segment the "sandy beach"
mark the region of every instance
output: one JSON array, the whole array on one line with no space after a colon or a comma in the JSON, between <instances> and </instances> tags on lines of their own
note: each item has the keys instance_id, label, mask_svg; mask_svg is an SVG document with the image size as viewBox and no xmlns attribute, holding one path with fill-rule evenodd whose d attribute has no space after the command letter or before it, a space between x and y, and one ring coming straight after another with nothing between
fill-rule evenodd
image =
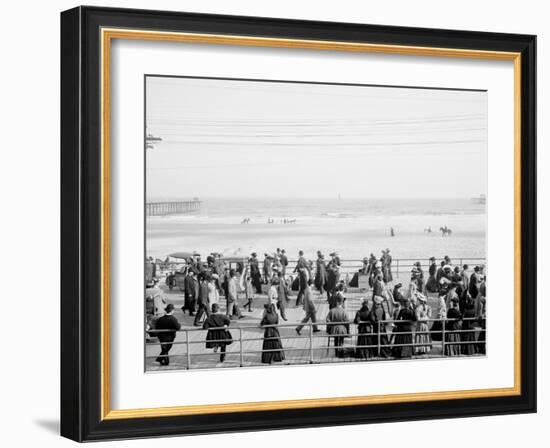
<instances>
[{"instance_id":1,"label":"sandy beach","mask_svg":"<svg viewBox=\"0 0 550 448\"><path fill-rule=\"evenodd\" d=\"M394 258L415 258L426 261L431 255L439 259L448 254L452 258L485 258L486 252L485 229L486 225L484 207L475 206L466 201L459 202L436 214L430 210L430 203L419 201L405 209L401 208L394 214L389 206L384 209L373 207L362 209L352 202L337 207L322 202L312 205L299 216L293 213L299 204L291 204L286 209L280 204L264 204L252 211L253 203L240 202L240 209L230 202L225 207L225 214L221 203L208 204L207 200L203 210L197 214L148 217L146 223L146 255L162 259L175 251L196 251L205 256L212 252L218 252L224 255L249 255L251 251L272 253L277 248L284 248L291 259L296 258L298 250L303 250L307 258L315 259L317 249L327 254L336 249L343 259L361 259L372 252L379 257L381 249L390 248ZM453 230L452 236L443 237L439 231L440 226L447 226ZM280 221L285 218L297 220L292 224L285 224ZM250 217L250 224L241 224L243 217ZM395 236L390 237L390 227L394 228ZM430 234L424 230L429 227L433 230ZM274 223L267 224L270 217Z\"/></svg>"}]
</instances>

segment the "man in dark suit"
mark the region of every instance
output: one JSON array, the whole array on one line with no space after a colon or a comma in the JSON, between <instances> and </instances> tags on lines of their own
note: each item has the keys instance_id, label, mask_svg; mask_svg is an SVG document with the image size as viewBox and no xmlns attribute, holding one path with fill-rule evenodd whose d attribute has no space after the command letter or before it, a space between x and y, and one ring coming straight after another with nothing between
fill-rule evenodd
<instances>
[{"instance_id":1,"label":"man in dark suit","mask_svg":"<svg viewBox=\"0 0 550 448\"><path fill-rule=\"evenodd\" d=\"M195 272L193 270L189 269L186 276L184 280L184 293L185 297L184 308L181 310L188 310L191 317L195 314L196 301L198 297L198 292L199 287Z\"/></svg>"},{"instance_id":2,"label":"man in dark suit","mask_svg":"<svg viewBox=\"0 0 550 448\"><path fill-rule=\"evenodd\" d=\"M180 330L181 326L177 320L173 315L174 305L169 303L165 308L166 314L157 320L155 330L160 343L161 343L161 354L155 359L159 364L165 366L169 365L169 359L168 354L171 348L176 335L176 331Z\"/></svg>"},{"instance_id":3,"label":"man in dark suit","mask_svg":"<svg viewBox=\"0 0 550 448\"><path fill-rule=\"evenodd\" d=\"M262 293L261 280L261 274L259 266L259 261L257 258L257 253L251 253L251 258L249 259L250 273L252 284L256 288L256 293L260 294Z\"/></svg>"},{"instance_id":4,"label":"man in dark suit","mask_svg":"<svg viewBox=\"0 0 550 448\"><path fill-rule=\"evenodd\" d=\"M206 313L207 318L210 314L210 307L208 297L208 279L205 275L201 274L199 276L199 284L198 305L198 309L194 321L194 326L201 326L200 321L204 313Z\"/></svg>"},{"instance_id":5,"label":"man in dark suit","mask_svg":"<svg viewBox=\"0 0 550 448\"><path fill-rule=\"evenodd\" d=\"M299 257L296 266L294 270L298 275L299 283L299 289L296 302L296 307L300 306L303 302L303 298L307 287L307 283L310 278L311 280L311 275L309 263L307 261L302 250L299 250Z\"/></svg>"}]
</instances>

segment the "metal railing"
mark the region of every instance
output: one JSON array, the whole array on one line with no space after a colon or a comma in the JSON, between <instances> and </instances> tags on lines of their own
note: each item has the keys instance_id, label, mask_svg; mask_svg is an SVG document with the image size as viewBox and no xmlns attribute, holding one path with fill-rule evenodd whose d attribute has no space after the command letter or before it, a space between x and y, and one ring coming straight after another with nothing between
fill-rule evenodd
<instances>
[{"instance_id":1,"label":"metal railing","mask_svg":"<svg viewBox=\"0 0 550 448\"><path fill-rule=\"evenodd\" d=\"M345 352L346 358L338 358L339 363L344 359L348 361L373 361L382 359L406 357L427 357L472 356L485 354L486 348L485 331L485 318L464 318L462 319L430 319L419 321L389 320L357 322L326 322L290 323L260 326L254 325L229 327L180 329L175 333L184 334L183 340L175 340L171 342L146 342L146 348L150 353L146 354L146 360L167 358L176 359L172 366L181 369L195 369L219 367L217 358L222 352L200 350L200 344L204 347L207 342L222 343L230 343L227 348L238 342L238 349L224 350L226 366L231 367L253 366L262 364L261 354L273 352L284 352L285 357L290 353L297 353L293 360L286 358L283 364L306 364L335 362L330 355L330 350ZM256 335L271 327L281 330L298 326L309 328L308 334L288 334L267 338ZM431 330L394 331L397 326L405 324L416 326L420 323L441 323L441 329ZM332 334L312 331L314 326L336 327L340 325L350 326L349 334ZM232 334L231 339L219 339L209 340L203 335L215 330L229 330ZM164 345L183 347L185 351L166 355L151 352L155 346L159 349ZM478 324L468 329L449 329L449 324L457 321ZM260 344L272 340L280 340L282 348L264 349ZM303 346L298 347L282 343L282 341L304 341ZM400 357L398 348L410 348L411 352ZM359 333L358 328L362 325L370 327L371 331ZM396 342L397 337L409 336L407 341L403 343ZM431 347L430 354L417 351L422 347ZM157 334L165 332L174 333L175 330L150 330ZM362 337L367 338L368 344L359 344L358 339ZM335 345L338 338L346 342L340 346ZM432 340L433 335L440 335L442 340ZM420 340L419 337L429 335L428 340ZM317 340L328 338L325 345L322 340L316 345ZM247 332L253 332L252 337L246 337ZM467 350L468 345L474 345L473 349ZM362 354L357 350L368 350ZM196 360L206 357L207 361Z\"/></svg>"},{"instance_id":2,"label":"metal railing","mask_svg":"<svg viewBox=\"0 0 550 448\"><path fill-rule=\"evenodd\" d=\"M391 266L392 274L398 277L400 273L410 273L416 262L420 262L423 269L427 270L430 265L429 259L415 258L393 258ZM364 266L362 259L341 259L340 271L344 274L353 274ZM471 266L481 265L486 263L486 259L482 257L457 257L452 259L453 263L461 267L466 264ZM179 262L155 262L157 268L157 272L163 272L175 270L187 263ZM297 263L297 259L289 259L289 263L286 269L286 274L292 274ZM261 272L263 273L263 262L261 259L259 262Z\"/></svg>"}]
</instances>

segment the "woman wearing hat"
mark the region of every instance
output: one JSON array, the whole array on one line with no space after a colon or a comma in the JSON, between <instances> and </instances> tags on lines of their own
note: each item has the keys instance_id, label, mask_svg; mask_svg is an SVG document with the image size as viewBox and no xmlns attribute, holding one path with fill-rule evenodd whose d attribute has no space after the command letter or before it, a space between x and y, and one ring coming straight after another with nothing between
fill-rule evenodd
<instances>
[{"instance_id":1,"label":"woman wearing hat","mask_svg":"<svg viewBox=\"0 0 550 448\"><path fill-rule=\"evenodd\" d=\"M369 314L368 299L363 298L361 307L357 312L354 319L354 322L357 326L358 335L355 353L355 357L359 359L369 359L375 356L376 347L366 347L369 346L376 346L376 341L374 336L372 335L373 331L372 322L369 321Z\"/></svg>"},{"instance_id":2,"label":"woman wearing hat","mask_svg":"<svg viewBox=\"0 0 550 448\"><path fill-rule=\"evenodd\" d=\"M262 348L262 352L261 363L271 364L273 362L282 362L285 358L278 328L274 326L279 323L278 315L276 311L275 306L271 303L265 305L265 311L260 324L264 329L264 338Z\"/></svg>"},{"instance_id":3,"label":"woman wearing hat","mask_svg":"<svg viewBox=\"0 0 550 448\"><path fill-rule=\"evenodd\" d=\"M333 252L331 255L331 259L327 265L326 270L326 281L325 288L327 292L327 299L330 299L334 292L339 281L340 276L339 259L337 259L337 255Z\"/></svg>"},{"instance_id":4,"label":"woman wearing hat","mask_svg":"<svg viewBox=\"0 0 550 448\"><path fill-rule=\"evenodd\" d=\"M402 287L402 283L398 283L394 286L392 294L394 302L401 304L404 303L405 299L404 295L401 291Z\"/></svg>"},{"instance_id":5,"label":"woman wearing hat","mask_svg":"<svg viewBox=\"0 0 550 448\"><path fill-rule=\"evenodd\" d=\"M368 315L368 321L370 321L372 325L374 333L374 339L377 345L380 344L380 352L376 351L378 356L387 357L391 357L391 350L386 346L390 343L387 335L386 324L382 322L389 319L390 317L382 305L384 299L379 296L373 296L373 305Z\"/></svg>"},{"instance_id":6,"label":"woman wearing hat","mask_svg":"<svg viewBox=\"0 0 550 448\"><path fill-rule=\"evenodd\" d=\"M396 326L394 330L395 337L393 342L394 346L391 353L397 358L406 358L410 357L414 354L413 339L414 341L413 334L416 319L416 315L411 306L411 302L407 300L397 317Z\"/></svg>"},{"instance_id":7,"label":"woman wearing hat","mask_svg":"<svg viewBox=\"0 0 550 448\"><path fill-rule=\"evenodd\" d=\"M434 341L442 341L443 322L446 317L447 313L447 308L445 300L445 296L438 295L438 299L437 320L432 324L431 331L431 339Z\"/></svg>"},{"instance_id":8,"label":"woman wearing hat","mask_svg":"<svg viewBox=\"0 0 550 448\"><path fill-rule=\"evenodd\" d=\"M450 302L450 308L447 313L447 320L445 323L445 349L444 354L447 356L461 356L460 333L457 332L461 329L461 323L462 315L459 310L458 298L453 297Z\"/></svg>"},{"instance_id":9,"label":"woman wearing hat","mask_svg":"<svg viewBox=\"0 0 550 448\"><path fill-rule=\"evenodd\" d=\"M461 353L464 355L471 355L476 354L477 350L476 344L473 343L476 341L475 321L476 315L475 304L475 300L473 299L467 294L464 301L463 306L464 309L463 314L462 330L465 332L460 333L460 338L463 343L461 347Z\"/></svg>"},{"instance_id":10,"label":"woman wearing hat","mask_svg":"<svg viewBox=\"0 0 550 448\"><path fill-rule=\"evenodd\" d=\"M426 283L426 291L429 292L434 293L438 291L439 287L436 278L437 267L435 257L430 257L429 262L430 260L430 265L428 271L429 277Z\"/></svg>"},{"instance_id":11,"label":"woman wearing hat","mask_svg":"<svg viewBox=\"0 0 550 448\"><path fill-rule=\"evenodd\" d=\"M432 347L431 337L429 333L429 325L428 320L431 319L432 313L431 307L427 304L427 300L425 296L419 293L418 298L418 304L415 311L417 320L417 326L415 338L416 350L416 354L426 354L430 352Z\"/></svg>"}]
</instances>

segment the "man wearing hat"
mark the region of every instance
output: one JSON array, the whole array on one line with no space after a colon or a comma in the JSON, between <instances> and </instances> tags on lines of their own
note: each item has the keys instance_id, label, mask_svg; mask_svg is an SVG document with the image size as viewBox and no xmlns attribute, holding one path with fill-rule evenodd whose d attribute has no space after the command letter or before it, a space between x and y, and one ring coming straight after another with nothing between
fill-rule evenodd
<instances>
[{"instance_id":1,"label":"man wearing hat","mask_svg":"<svg viewBox=\"0 0 550 448\"><path fill-rule=\"evenodd\" d=\"M285 249L282 249L280 253L279 259L282 267L281 273L282 271L283 276L286 275L286 269L288 265L288 256L287 258Z\"/></svg>"},{"instance_id":2,"label":"man wearing hat","mask_svg":"<svg viewBox=\"0 0 550 448\"><path fill-rule=\"evenodd\" d=\"M166 314L158 319L156 323L155 331L161 345L161 351L156 360L159 364L165 366L169 365L169 359L168 354L171 348L176 335L176 331L180 331L181 326L177 320L173 315L174 308L174 304L168 304L165 309Z\"/></svg>"},{"instance_id":3,"label":"man wearing hat","mask_svg":"<svg viewBox=\"0 0 550 448\"><path fill-rule=\"evenodd\" d=\"M267 253L264 254L263 268L264 278L264 283L268 285L270 281L272 276L272 270L273 258Z\"/></svg>"},{"instance_id":4,"label":"man wearing hat","mask_svg":"<svg viewBox=\"0 0 550 448\"><path fill-rule=\"evenodd\" d=\"M194 321L194 326L200 326L200 322L204 313L208 317L210 313L210 306L208 296L208 276L204 274L200 274L198 279L199 283L199 287L198 302L197 300L198 307L196 315Z\"/></svg>"},{"instance_id":5,"label":"man wearing hat","mask_svg":"<svg viewBox=\"0 0 550 448\"><path fill-rule=\"evenodd\" d=\"M185 301L182 310L185 314L185 310L189 311L189 316L194 316L195 309L198 296L198 290L199 286L195 270L189 269L185 278L184 279L184 293Z\"/></svg>"},{"instance_id":6,"label":"man wearing hat","mask_svg":"<svg viewBox=\"0 0 550 448\"><path fill-rule=\"evenodd\" d=\"M262 292L261 283L261 274L259 266L259 261L257 258L257 252L252 252L250 260L249 258L250 273L252 284L256 288L256 293L260 294Z\"/></svg>"},{"instance_id":7,"label":"man wearing hat","mask_svg":"<svg viewBox=\"0 0 550 448\"><path fill-rule=\"evenodd\" d=\"M302 249L299 252L299 256L294 272L298 273L299 285L299 289L296 302L296 306L300 306L303 302L304 295L306 291L308 282L311 278L311 273L309 264L305 258Z\"/></svg>"}]
</instances>

